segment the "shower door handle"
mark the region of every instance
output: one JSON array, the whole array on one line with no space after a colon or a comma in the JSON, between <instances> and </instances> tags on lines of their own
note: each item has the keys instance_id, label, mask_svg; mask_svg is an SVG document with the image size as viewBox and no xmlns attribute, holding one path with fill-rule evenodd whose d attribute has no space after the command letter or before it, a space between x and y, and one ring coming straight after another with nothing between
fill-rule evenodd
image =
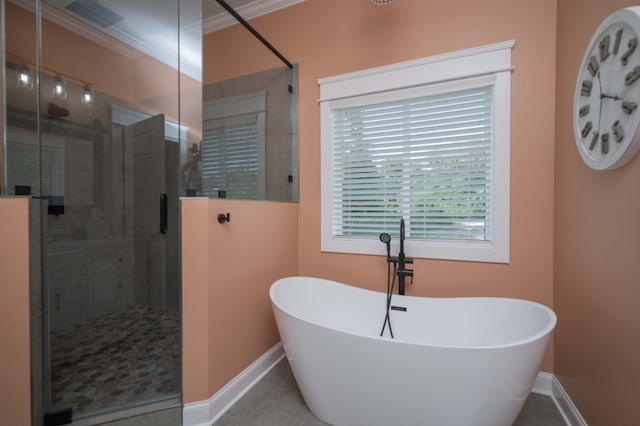
<instances>
[{"instance_id":1,"label":"shower door handle","mask_svg":"<svg viewBox=\"0 0 640 426\"><path fill-rule=\"evenodd\" d=\"M163 191L160 195L160 234L167 234L168 222L168 206L167 195Z\"/></svg>"}]
</instances>

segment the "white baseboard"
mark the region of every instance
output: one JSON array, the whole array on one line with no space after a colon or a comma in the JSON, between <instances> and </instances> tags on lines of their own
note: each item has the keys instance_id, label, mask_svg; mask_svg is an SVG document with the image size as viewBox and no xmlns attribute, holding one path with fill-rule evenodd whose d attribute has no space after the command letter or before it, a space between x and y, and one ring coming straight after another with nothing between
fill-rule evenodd
<instances>
[{"instance_id":1,"label":"white baseboard","mask_svg":"<svg viewBox=\"0 0 640 426\"><path fill-rule=\"evenodd\" d=\"M552 392L552 382L554 377L553 374L548 373L544 372L539 372L537 376L532 389L531 392L548 396L551 396Z\"/></svg>"},{"instance_id":2,"label":"white baseboard","mask_svg":"<svg viewBox=\"0 0 640 426\"><path fill-rule=\"evenodd\" d=\"M532 392L544 395L551 397L568 426L587 426L587 424L556 377L551 373L540 372L535 380Z\"/></svg>"},{"instance_id":3,"label":"white baseboard","mask_svg":"<svg viewBox=\"0 0 640 426\"><path fill-rule=\"evenodd\" d=\"M183 411L183 426L210 426L215 422L238 400L279 362L284 356L284 350L280 342L273 347L233 379L206 401L185 404Z\"/></svg>"}]
</instances>

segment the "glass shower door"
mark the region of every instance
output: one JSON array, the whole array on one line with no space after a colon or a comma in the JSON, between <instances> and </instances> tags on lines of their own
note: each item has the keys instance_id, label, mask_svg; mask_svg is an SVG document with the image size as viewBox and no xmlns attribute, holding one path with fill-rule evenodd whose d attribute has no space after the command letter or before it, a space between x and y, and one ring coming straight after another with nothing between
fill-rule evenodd
<instances>
[{"instance_id":1,"label":"glass shower door","mask_svg":"<svg viewBox=\"0 0 640 426\"><path fill-rule=\"evenodd\" d=\"M50 298L50 341L51 413L71 408L75 419L178 397L180 389L180 337L179 312L168 308L168 250L167 240L171 233L177 233L175 216L170 217L167 184L168 171L175 172L176 166L168 167L166 154L178 145L164 138L164 115L158 115L124 126L112 122L109 149L99 151L113 154L99 160L105 188L103 197L110 199L101 209L92 208L87 226L87 238L75 240L68 238L49 243L47 254L48 283ZM70 287L70 300L59 290ZM51 238L56 225L50 223L48 233ZM67 192L69 197L75 196L72 184ZM73 159L66 167L73 169Z\"/></svg>"}]
</instances>

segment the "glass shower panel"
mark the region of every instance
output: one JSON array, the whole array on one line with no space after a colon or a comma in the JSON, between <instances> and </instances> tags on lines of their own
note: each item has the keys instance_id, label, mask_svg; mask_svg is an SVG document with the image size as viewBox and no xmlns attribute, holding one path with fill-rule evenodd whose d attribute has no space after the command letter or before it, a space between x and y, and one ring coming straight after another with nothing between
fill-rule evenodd
<instances>
[{"instance_id":1,"label":"glass shower panel","mask_svg":"<svg viewBox=\"0 0 640 426\"><path fill-rule=\"evenodd\" d=\"M6 98L6 192L41 197L45 203L42 221L42 257L44 332L43 340L43 383L43 412L67 411L76 420L153 402L168 405L180 403L180 287L178 197L181 193L179 163L186 158L190 129L179 121L179 91L181 79L178 60L178 0L146 1L47 0L38 2L21 0L5 2L6 62L5 66Z\"/></svg>"},{"instance_id":2,"label":"glass shower panel","mask_svg":"<svg viewBox=\"0 0 640 426\"><path fill-rule=\"evenodd\" d=\"M202 41L203 60L202 115L202 141L199 154L201 166L196 174L201 184L195 187L198 195L217 198L246 199L295 202L299 199L298 144L298 68L283 57L281 52L275 54L273 45L264 43L250 31L230 31L216 26L208 17L214 17L223 10L215 0L202 1L205 32Z\"/></svg>"},{"instance_id":3,"label":"glass shower panel","mask_svg":"<svg viewBox=\"0 0 640 426\"><path fill-rule=\"evenodd\" d=\"M297 67L290 69L285 66L270 69L203 85L203 135L201 147L201 194L206 197L282 201L297 201L298 170L292 159L297 157L297 146L293 124L296 108L297 78Z\"/></svg>"},{"instance_id":4,"label":"glass shower panel","mask_svg":"<svg viewBox=\"0 0 640 426\"><path fill-rule=\"evenodd\" d=\"M47 316L46 305L46 295L42 291L42 260L43 250L42 243L44 220L47 209L47 202L38 198L42 192L41 188L51 185L51 179L46 179L46 185L41 185L41 158L47 170L46 174L50 177L53 152L49 150L42 156L43 149L37 134L38 99L37 80L37 35L38 21L34 12L37 3L33 0L24 0L21 8L10 2L3 2L0 6L3 10L2 23L3 34L2 53L3 63L2 109L4 116L2 122L3 142L0 152L0 195L30 195L34 196L29 205L30 243L30 289L30 333L32 390L31 395L31 414L33 419L41 419L44 414L44 396L49 394L49 381L44 372L45 352L44 348L48 345L48 335L45 331L43 317Z\"/></svg>"}]
</instances>

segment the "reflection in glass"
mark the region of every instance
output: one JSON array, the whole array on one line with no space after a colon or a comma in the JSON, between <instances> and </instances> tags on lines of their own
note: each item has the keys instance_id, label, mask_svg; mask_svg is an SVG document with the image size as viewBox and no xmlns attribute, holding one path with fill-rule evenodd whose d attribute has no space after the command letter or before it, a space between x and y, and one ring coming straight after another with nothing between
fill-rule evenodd
<instances>
[{"instance_id":1,"label":"reflection in glass","mask_svg":"<svg viewBox=\"0 0 640 426\"><path fill-rule=\"evenodd\" d=\"M33 80L32 73L30 69L26 67L16 66L17 76L17 85L24 88L31 89L33 88Z\"/></svg>"},{"instance_id":2,"label":"reflection in glass","mask_svg":"<svg viewBox=\"0 0 640 426\"><path fill-rule=\"evenodd\" d=\"M53 87L53 97L61 100L65 100L67 97L66 83L65 82L60 76L56 76L55 78L54 76Z\"/></svg>"},{"instance_id":3,"label":"reflection in glass","mask_svg":"<svg viewBox=\"0 0 640 426\"><path fill-rule=\"evenodd\" d=\"M81 102L83 105L90 106L93 104L93 91L89 85L84 85L82 88L82 95Z\"/></svg>"},{"instance_id":4,"label":"reflection in glass","mask_svg":"<svg viewBox=\"0 0 640 426\"><path fill-rule=\"evenodd\" d=\"M297 103L294 87L298 68L280 67L203 86L203 132L201 150L201 192L204 197L282 201L297 201L297 168L294 154L296 142L292 121Z\"/></svg>"}]
</instances>

